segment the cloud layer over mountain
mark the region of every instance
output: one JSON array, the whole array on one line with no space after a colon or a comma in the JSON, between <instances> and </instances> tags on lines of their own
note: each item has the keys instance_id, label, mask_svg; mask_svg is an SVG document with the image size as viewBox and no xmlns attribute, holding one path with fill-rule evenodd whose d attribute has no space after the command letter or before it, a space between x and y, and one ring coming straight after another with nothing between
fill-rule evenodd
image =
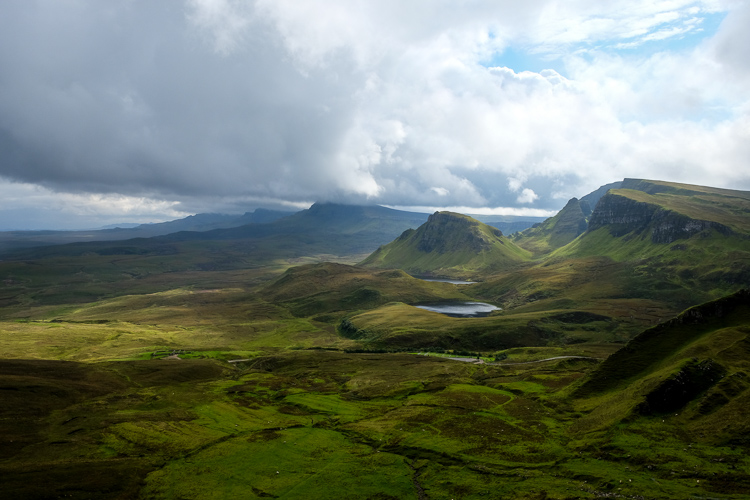
<instances>
[{"instance_id":1,"label":"cloud layer over mountain","mask_svg":"<svg viewBox=\"0 0 750 500\"><path fill-rule=\"evenodd\" d=\"M624 177L642 177L750 189L750 6L746 2L716 1L623 2L559 1L510 2L261 0L122 1L64 0L54 2L13 0L0 4L0 193L39 193L36 198L9 195L0 204L0 217L57 203L61 212L92 211L109 216L168 217L185 212L238 210L257 205L302 206L316 200L412 206L502 207L555 210L568 199Z\"/></svg>"}]
</instances>

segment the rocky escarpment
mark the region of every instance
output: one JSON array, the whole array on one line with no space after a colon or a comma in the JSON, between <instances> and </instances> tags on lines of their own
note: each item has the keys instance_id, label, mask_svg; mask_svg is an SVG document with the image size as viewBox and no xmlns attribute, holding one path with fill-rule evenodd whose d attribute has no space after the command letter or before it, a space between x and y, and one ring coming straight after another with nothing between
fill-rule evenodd
<instances>
[{"instance_id":1,"label":"rocky escarpment","mask_svg":"<svg viewBox=\"0 0 750 500\"><path fill-rule=\"evenodd\" d=\"M589 220L589 231L593 231L603 227L607 228L613 236L619 237L631 233L640 233L649 232L652 243L670 243L679 239L683 239L708 230L714 230L724 235L734 234L730 228L722 224L712 221L696 219L662 207L658 205L639 201L617 193L611 192L601 198Z\"/></svg>"},{"instance_id":2,"label":"rocky escarpment","mask_svg":"<svg viewBox=\"0 0 750 500\"><path fill-rule=\"evenodd\" d=\"M487 236L479 230L480 226L478 221L469 218L448 212L437 212L429 216L427 223L420 228L415 235L418 239L416 243L419 251L427 253L434 252L441 254L462 250L468 250L477 253L490 248L493 244ZM502 232L495 228L490 228L492 236L498 238L502 236Z\"/></svg>"}]
</instances>

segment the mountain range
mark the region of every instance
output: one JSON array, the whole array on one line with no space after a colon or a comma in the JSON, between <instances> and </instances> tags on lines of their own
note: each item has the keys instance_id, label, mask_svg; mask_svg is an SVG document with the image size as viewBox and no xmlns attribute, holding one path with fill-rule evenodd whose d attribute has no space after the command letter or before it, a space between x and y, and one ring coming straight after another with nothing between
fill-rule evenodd
<instances>
[{"instance_id":1,"label":"mountain range","mask_svg":"<svg viewBox=\"0 0 750 500\"><path fill-rule=\"evenodd\" d=\"M0 231L0 253L28 247L57 245L69 243L97 241L113 241L160 236L181 231L207 231L215 229L235 227L250 224L260 224L272 222L293 213L259 208L251 212L247 212L241 215L213 214L198 214L175 220L160 223L116 225L102 229L75 231Z\"/></svg>"}]
</instances>

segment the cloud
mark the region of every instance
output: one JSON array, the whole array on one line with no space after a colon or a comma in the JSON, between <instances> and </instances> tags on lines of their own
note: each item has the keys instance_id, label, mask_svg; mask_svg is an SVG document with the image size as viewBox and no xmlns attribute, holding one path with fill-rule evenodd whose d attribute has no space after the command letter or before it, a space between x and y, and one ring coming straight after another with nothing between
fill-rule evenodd
<instances>
[{"instance_id":1,"label":"cloud","mask_svg":"<svg viewBox=\"0 0 750 500\"><path fill-rule=\"evenodd\" d=\"M603 184L626 177L645 177L750 189L750 174L746 167L750 109L749 4L686 0L619 2L473 2L458 7L451 1L371 1L205 0L105 3L88 0L50 3L33 1L0 3L0 179L39 186L73 204L65 192L96 207L98 196L150 200L155 214L165 202L183 210L217 211L268 204L302 206L317 200L409 206L501 207L552 211L570 197L581 196ZM557 68L534 72L487 63L511 46L519 53L534 53ZM726 12L719 30L679 50L646 50L661 39L675 39L707 28L703 18Z\"/></svg>"},{"instance_id":2,"label":"cloud","mask_svg":"<svg viewBox=\"0 0 750 500\"><path fill-rule=\"evenodd\" d=\"M750 79L750 33L747 28L750 22L750 2L742 2L740 7L729 12L716 36L708 42L708 52L707 57L721 66L721 71L731 76L730 80L747 88L747 84Z\"/></svg>"},{"instance_id":3,"label":"cloud","mask_svg":"<svg viewBox=\"0 0 750 500\"><path fill-rule=\"evenodd\" d=\"M517 203L527 204L531 203L538 199L538 195L531 189L527 188L524 188L521 193L517 198Z\"/></svg>"},{"instance_id":4,"label":"cloud","mask_svg":"<svg viewBox=\"0 0 750 500\"><path fill-rule=\"evenodd\" d=\"M52 229L56 227L64 227L70 229L89 229L101 226L103 221L146 223L177 219L190 215L190 211L180 210L178 201L155 200L144 197L136 197L114 194L110 195L92 194L58 193L33 184L0 182L0 231L27 229Z\"/></svg>"},{"instance_id":5,"label":"cloud","mask_svg":"<svg viewBox=\"0 0 750 500\"><path fill-rule=\"evenodd\" d=\"M245 39L245 32L251 24L252 11L248 3L235 0L189 0L187 18L202 34L208 38L218 53L226 56L238 48Z\"/></svg>"}]
</instances>

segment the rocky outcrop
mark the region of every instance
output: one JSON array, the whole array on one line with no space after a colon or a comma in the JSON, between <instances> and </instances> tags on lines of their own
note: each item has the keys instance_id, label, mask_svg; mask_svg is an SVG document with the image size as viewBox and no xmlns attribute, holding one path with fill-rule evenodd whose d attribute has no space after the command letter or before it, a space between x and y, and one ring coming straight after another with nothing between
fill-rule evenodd
<instances>
[{"instance_id":1,"label":"rocky outcrop","mask_svg":"<svg viewBox=\"0 0 750 500\"><path fill-rule=\"evenodd\" d=\"M724 235L734 234L730 228L717 222L696 219L664 208L658 205L635 200L619 194L610 192L601 198L589 220L589 230L593 231L603 227L607 228L613 236L619 237L631 233L640 233L649 232L652 243L665 244L680 239L684 239L708 230L714 230Z\"/></svg>"},{"instance_id":2,"label":"rocky outcrop","mask_svg":"<svg viewBox=\"0 0 750 500\"><path fill-rule=\"evenodd\" d=\"M659 208L658 206L636 201L624 196L609 193L600 199L590 218L588 228L590 232L606 226L613 236L622 236L631 232L644 230L652 220L654 215Z\"/></svg>"},{"instance_id":3,"label":"rocky outcrop","mask_svg":"<svg viewBox=\"0 0 750 500\"><path fill-rule=\"evenodd\" d=\"M653 243L670 243L678 239L684 239L708 230L714 230L726 236L734 232L726 226L716 222L693 219L684 215L669 211L660 211L655 215L651 238Z\"/></svg>"},{"instance_id":4,"label":"rocky outcrop","mask_svg":"<svg viewBox=\"0 0 750 500\"><path fill-rule=\"evenodd\" d=\"M492 243L479 229L479 222L470 218L447 212L437 212L429 216L427 223L416 232L417 242L417 250L426 253L436 252L440 254L461 250L469 250L476 253L492 248ZM498 238L502 236L502 231L492 227L492 234Z\"/></svg>"}]
</instances>

